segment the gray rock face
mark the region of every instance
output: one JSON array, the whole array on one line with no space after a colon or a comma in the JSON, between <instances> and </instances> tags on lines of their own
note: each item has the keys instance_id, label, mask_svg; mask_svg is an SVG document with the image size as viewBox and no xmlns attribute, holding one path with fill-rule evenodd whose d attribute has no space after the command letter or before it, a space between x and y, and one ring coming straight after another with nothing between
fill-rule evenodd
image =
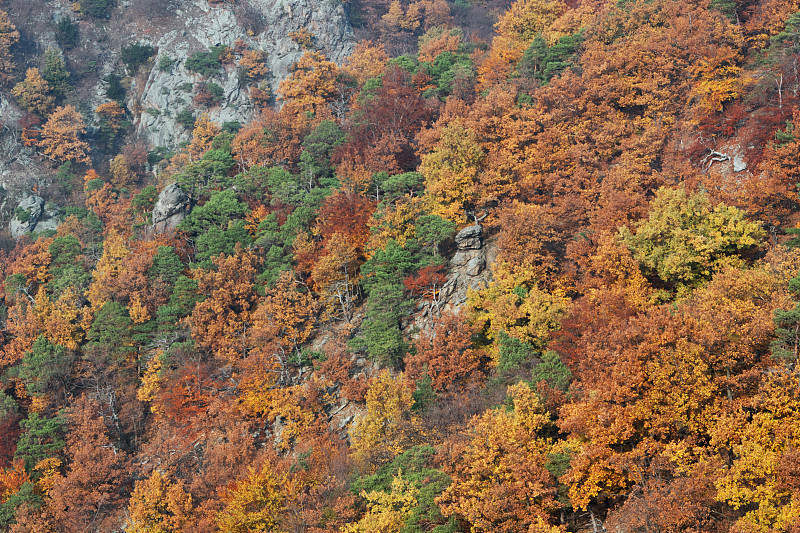
<instances>
[{"instance_id":1,"label":"gray rock face","mask_svg":"<svg viewBox=\"0 0 800 533\"><path fill-rule=\"evenodd\" d=\"M477 250L481 249L483 245L482 232L482 226L476 224L476 225L466 227L460 231L458 233L455 237L456 244L459 250Z\"/></svg>"},{"instance_id":2,"label":"gray rock face","mask_svg":"<svg viewBox=\"0 0 800 533\"><path fill-rule=\"evenodd\" d=\"M60 216L62 212L58 206L45 204L45 208L36 225L35 231L40 232L53 230L56 230L61 223Z\"/></svg>"},{"instance_id":3,"label":"gray rock face","mask_svg":"<svg viewBox=\"0 0 800 533\"><path fill-rule=\"evenodd\" d=\"M26 233L30 232L35 228L38 221L44 210L44 201L41 197L35 196L28 196L21 201L18 205L17 210L22 210L22 218L16 213L10 222L9 227L10 232L13 238L17 239Z\"/></svg>"},{"instance_id":4,"label":"gray rock face","mask_svg":"<svg viewBox=\"0 0 800 533\"><path fill-rule=\"evenodd\" d=\"M7 128L0 130L0 220L9 220L13 215L13 211L22 199L27 197L36 186L41 184L40 174L32 157L34 148L24 146L17 135ZM23 115L23 111L13 105L12 101L0 96L0 122L7 125L16 124Z\"/></svg>"},{"instance_id":5,"label":"gray rock face","mask_svg":"<svg viewBox=\"0 0 800 533\"><path fill-rule=\"evenodd\" d=\"M60 222L58 218L61 213L60 209L56 206L50 206L46 208L44 199L38 196L33 195L25 197L19 204L14 216L9 223L9 230L13 239L18 239L23 235L35 231L39 232L58 229ZM17 210L21 210L21 213L17 214Z\"/></svg>"},{"instance_id":6,"label":"gray rock face","mask_svg":"<svg viewBox=\"0 0 800 533\"><path fill-rule=\"evenodd\" d=\"M163 146L172 149L191 138L191 131L176 121L179 113L189 108L196 118L205 112L216 124L235 121L245 124L259 111L250 98L248 86L257 83L239 79L239 58L220 67L217 73L205 76L187 69L185 63L195 52L206 52L216 45L233 46L237 40L243 41L247 49L264 51L268 73L258 85L274 94L292 66L305 52L288 34L303 29L313 33L313 47L334 62L341 63L353 50L355 40L342 0L238 0L234 2L211 3L207 0L175 0L156 2L145 0L125 0L114 3L113 16L107 20L80 20L81 42L79 49L61 50L53 32L42 28L52 28L53 21L65 17L75 19L75 14L63 0L42 0L40 9L25 10L25 17L13 10L8 10L18 30L32 40L24 56L27 61L51 48L59 50L71 61L77 61L82 65L80 102L76 102L87 121L90 131L99 127L101 120L92 110L109 101L103 79L113 73L125 77L127 106L132 111L136 137L149 147ZM0 225L7 226L19 201L52 181L52 168L36 154L36 150L21 143L18 122L26 113L13 99L0 95L0 122L6 126L0 130ZM120 54L122 49L136 42L154 47L156 55L132 73L121 67ZM199 82L215 83L223 90L220 101L208 108L194 102ZM19 220L14 224L17 234L31 229Z\"/></svg>"},{"instance_id":7,"label":"gray rock face","mask_svg":"<svg viewBox=\"0 0 800 533\"><path fill-rule=\"evenodd\" d=\"M233 46L236 40L243 40L250 49L264 51L267 55L268 77L265 81L275 95L281 82L289 73L289 69L305 52L289 36L290 32L305 29L314 34L314 45L332 61L340 62L352 51L354 44L352 30L342 4L328 0L248 0L251 16L260 18L264 30L258 34L249 33L237 18L233 5L217 5L213 7L203 0L182 3L177 11L177 18L185 24L153 39L152 44L158 51L148 78L140 92L139 102L130 102L129 109L136 103L142 111L137 130L154 145L172 147L190 138L190 131L175 121L177 113L192 105L196 84L201 81L212 81L223 88L223 97L219 105L207 110L210 119L219 124L236 121L247 123L257 111L241 81L236 65L227 65L211 78L206 78L185 68L185 61L196 52L206 51L216 45ZM173 62L170 68L160 69L161 60Z\"/></svg>"},{"instance_id":8,"label":"gray rock face","mask_svg":"<svg viewBox=\"0 0 800 533\"><path fill-rule=\"evenodd\" d=\"M162 190L152 212L153 227L156 232L174 231L181 221L185 219L188 213L188 197L177 184L171 184Z\"/></svg>"},{"instance_id":9,"label":"gray rock face","mask_svg":"<svg viewBox=\"0 0 800 533\"><path fill-rule=\"evenodd\" d=\"M474 277L479 275L483 271L485 267L485 258L481 255L473 258L467 263L466 270L467 275Z\"/></svg>"},{"instance_id":10,"label":"gray rock face","mask_svg":"<svg viewBox=\"0 0 800 533\"><path fill-rule=\"evenodd\" d=\"M746 163L744 159L744 155L740 152L734 154L733 161L733 172L742 172L748 168Z\"/></svg>"},{"instance_id":11,"label":"gray rock face","mask_svg":"<svg viewBox=\"0 0 800 533\"><path fill-rule=\"evenodd\" d=\"M429 328L432 323L431 318L445 312L459 312L460 308L466 303L468 290L481 290L491 279L491 270L486 268L496 257L496 246L491 242L485 243L483 239L483 229L481 225L477 224L463 229L455 237L457 248L456 252L449 262L447 279L435 299L422 300L418 305L413 324L421 330Z\"/></svg>"},{"instance_id":12,"label":"gray rock face","mask_svg":"<svg viewBox=\"0 0 800 533\"><path fill-rule=\"evenodd\" d=\"M467 264L471 259L471 255L469 251L462 250L458 250L450 261L450 266L463 266Z\"/></svg>"}]
</instances>

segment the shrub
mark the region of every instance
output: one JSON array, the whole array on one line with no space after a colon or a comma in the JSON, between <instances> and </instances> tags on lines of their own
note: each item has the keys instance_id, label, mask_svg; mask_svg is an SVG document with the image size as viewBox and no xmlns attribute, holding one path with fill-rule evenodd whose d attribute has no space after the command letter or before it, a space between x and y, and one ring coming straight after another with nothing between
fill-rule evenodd
<instances>
[{"instance_id":1,"label":"shrub","mask_svg":"<svg viewBox=\"0 0 800 533\"><path fill-rule=\"evenodd\" d=\"M56 25L56 39L58 43L62 48L69 49L77 45L79 41L79 30L77 25L68 17L60 18Z\"/></svg>"},{"instance_id":2,"label":"shrub","mask_svg":"<svg viewBox=\"0 0 800 533\"><path fill-rule=\"evenodd\" d=\"M242 126L239 121L229 121L223 123L221 127L222 131L235 134L238 133Z\"/></svg>"},{"instance_id":3,"label":"shrub","mask_svg":"<svg viewBox=\"0 0 800 533\"><path fill-rule=\"evenodd\" d=\"M174 64L174 60L166 55L160 57L157 68L161 72L171 73Z\"/></svg>"},{"instance_id":4,"label":"shrub","mask_svg":"<svg viewBox=\"0 0 800 533\"><path fill-rule=\"evenodd\" d=\"M313 48L314 40L314 36L312 32L305 28L298 29L300 30L290 32L288 35L300 48L304 50L308 50Z\"/></svg>"},{"instance_id":5,"label":"shrub","mask_svg":"<svg viewBox=\"0 0 800 533\"><path fill-rule=\"evenodd\" d=\"M110 14L110 10L113 6L113 0L81 0L79 2L81 11L86 14L96 18L109 18Z\"/></svg>"},{"instance_id":6,"label":"shrub","mask_svg":"<svg viewBox=\"0 0 800 533\"><path fill-rule=\"evenodd\" d=\"M212 107L218 104L223 99L224 91L222 87L217 84L212 82L206 83L199 83L197 88L198 92L194 98L194 102L198 105L202 105L208 107Z\"/></svg>"},{"instance_id":7,"label":"shrub","mask_svg":"<svg viewBox=\"0 0 800 533\"><path fill-rule=\"evenodd\" d=\"M184 66L189 70L208 77L213 76L219 73L222 67L219 55L227 49L223 46L216 46L207 52L197 52L187 59Z\"/></svg>"},{"instance_id":8,"label":"shrub","mask_svg":"<svg viewBox=\"0 0 800 533\"><path fill-rule=\"evenodd\" d=\"M155 165L163 160L173 156L174 155L167 147L163 146L158 146L147 154L147 163L152 166Z\"/></svg>"},{"instance_id":9,"label":"shrub","mask_svg":"<svg viewBox=\"0 0 800 533\"><path fill-rule=\"evenodd\" d=\"M122 83L122 77L115 73L110 73L103 79L103 83L105 86L105 91L106 95L110 100L118 102L124 102L125 98L125 88Z\"/></svg>"},{"instance_id":10,"label":"shrub","mask_svg":"<svg viewBox=\"0 0 800 533\"><path fill-rule=\"evenodd\" d=\"M126 66L130 75L134 75L140 66L145 63L154 55L155 51L152 46L145 44L140 44L136 43L122 48L121 53L121 59Z\"/></svg>"},{"instance_id":11,"label":"shrub","mask_svg":"<svg viewBox=\"0 0 800 533\"><path fill-rule=\"evenodd\" d=\"M185 128L190 129L194 126L195 120L194 114L192 113L191 109L187 107L181 111L177 114L175 119L177 123L183 125Z\"/></svg>"},{"instance_id":12,"label":"shrub","mask_svg":"<svg viewBox=\"0 0 800 533\"><path fill-rule=\"evenodd\" d=\"M20 222L25 223L29 221L31 217L31 215L29 211L20 207L17 207L14 212L15 216Z\"/></svg>"}]
</instances>

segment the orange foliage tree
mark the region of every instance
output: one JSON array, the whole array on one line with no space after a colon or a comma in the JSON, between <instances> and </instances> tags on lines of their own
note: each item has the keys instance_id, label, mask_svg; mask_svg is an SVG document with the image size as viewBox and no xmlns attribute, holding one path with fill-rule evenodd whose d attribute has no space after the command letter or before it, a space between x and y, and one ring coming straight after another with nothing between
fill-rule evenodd
<instances>
[{"instance_id":1,"label":"orange foliage tree","mask_svg":"<svg viewBox=\"0 0 800 533\"><path fill-rule=\"evenodd\" d=\"M194 337L200 345L208 348L221 360L234 363L247 354L250 332L253 322L253 316L259 303L259 296L255 286L256 282L257 269L261 261L254 251L243 249L237 245L236 253L227 257L221 254L213 259L214 270L197 269L195 276L200 294L205 294L206 298L197 304L188 320Z\"/></svg>"},{"instance_id":2,"label":"orange foliage tree","mask_svg":"<svg viewBox=\"0 0 800 533\"><path fill-rule=\"evenodd\" d=\"M307 340L313 329L318 304L308 292L300 292L296 286L292 273L287 271L281 274L274 288L270 289L254 313L252 329L250 335L252 346L261 351L273 353L286 380L291 356L296 353L298 367L302 373L302 365L300 346Z\"/></svg>"},{"instance_id":3,"label":"orange foliage tree","mask_svg":"<svg viewBox=\"0 0 800 533\"><path fill-rule=\"evenodd\" d=\"M92 528L109 529L119 527L119 518L110 510L117 510L122 502L122 480L125 474L126 456L115 449L105 432L100 405L82 397L71 406L68 420L70 427L67 439L67 451L69 465L65 476L56 475L49 495L46 514L52 526L59 527L66 531L85 531Z\"/></svg>"},{"instance_id":4,"label":"orange foliage tree","mask_svg":"<svg viewBox=\"0 0 800 533\"><path fill-rule=\"evenodd\" d=\"M284 112L296 119L305 121L310 120L304 116L308 113L316 122L331 117L330 107L326 104L336 96L336 78L339 68L332 62L328 61L321 52L307 51L293 66L291 75L283 80L279 87L279 95L284 104Z\"/></svg>"},{"instance_id":5,"label":"orange foliage tree","mask_svg":"<svg viewBox=\"0 0 800 533\"><path fill-rule=\"evenodd\" d=\"M389 58L382 44L369 41L360 41L356 46L352 54L349 55L342 65L342 71L352 76L361 87L367 79L376 78L382 73Z\"/></svg>"},{"instance_id":6,"label":"orange foliage tree","mask_svg":"<svg viewBox=\"0 0 800 533\"><path fill-rule=\"evenodd\" d=\"M81 163L90 163L88 154L90 149L88 144L79 137L86 132L82 116L72 105L56 108L42 128L40 146L47 157L54 161L63 163L69 161Z\"/></svg>"},{"instance_id":7,"label":"orange foliage tree","mask_svg":"<svg viewBox=\"0 0 800 533\"><path fill-rule=\"evenodd\" d=\"M55 104L55 98L50 93L51 89L48 83L40 74L38 68L31 68L27 70L25 79L14 87L12 93L18 100L18 101L30 111L40 116L45 116Z\"/></svg>"},{"instance_id":8,"label":"orange foliage tree","mask_svg":"<svg viewBox=\"0 0 800 533\"><path fill-rule=\"evenodd\" d=\"M472 336L477 332L458 314L450 314L444 316L437 322L433 331L423 333L415 343L415 353L406 359L407 371L411 378L418 379L424 372L430 377L433 389L439 391L463 384L466 380L477 379L481 371L485 369L488 359L481 351L472 347Z\"/></svg>"},{"instance_id":9,"label":"orange foliage tree","mask_svg":"<svg viewBox=\"0 0 800 533\"><path fill-rule=\"evenodd\" d=\"M502 409L490 410L470 422L468 443L454 447L451 453L453 481L437 501L446 515L454 514L469 522L472 532L556 532L561 530L548 526L550 514L559 508L556 498L557 486L553 474L546 469L547 456L552 449L552 441L541 435L550 421L535 392L524 383L520 383L507 390L514 404L513 412Z\"/></svg>"}]
</instances>

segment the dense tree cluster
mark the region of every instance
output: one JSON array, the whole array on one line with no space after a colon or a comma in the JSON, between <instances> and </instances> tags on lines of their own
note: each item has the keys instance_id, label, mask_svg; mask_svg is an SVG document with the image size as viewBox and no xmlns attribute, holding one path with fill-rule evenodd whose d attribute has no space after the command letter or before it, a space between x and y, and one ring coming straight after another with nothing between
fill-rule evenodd
<instances>
[{"instance_id":1,"label":"dense tree cluster","mask_svg":"<svg viewBox=\"0 0 800 533\"><path fill-rule=\"evenodd\" d=\"M800 532L800 281L798 160L800 3L767 0L744 3L700 0L517 0L498 16L492 42L478 42L457 25L464 1L375 2L366 13L381 40L362 41L340 66L315 49L311 32L294 36L305 52L280 85L274 106L259 84L267 73L264 54L241 43L192 56L196 72L237 67L260 111L240 129L191 115L192 139L173 153L150 151L125 139L130 112L115 92L93 112L98 123L89 139L83 115L69 102L70 78L61 54L53 50L11 84L16 28L0 11L0 80L28 115L21 120L22 139L53 165L72 201L56 230L25 236L0 256L0 532L496 532L639 531ZM455 232L480 217L493 252L490 274L456 308L444 295ZM174 231L155 231L150 216L159 190L175 182L186 194L189 213ZM80 10L94 17L107 16L109 3L80 1ZM154 51L130 47L128 67L134 72ZM386 52L397 43L417 42L416 52L392 57ZM732 168L733 151L743 151L746 169ZM112 156L101 166L96 150Z\"/></svg>"}]
</instances>

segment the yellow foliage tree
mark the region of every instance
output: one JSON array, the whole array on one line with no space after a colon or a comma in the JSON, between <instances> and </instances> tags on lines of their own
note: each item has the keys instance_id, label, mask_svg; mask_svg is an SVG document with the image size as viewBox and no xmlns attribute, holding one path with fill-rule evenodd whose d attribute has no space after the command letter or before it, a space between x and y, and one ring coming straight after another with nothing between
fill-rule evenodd
<instances>
[{"instance_id":1,"label":"yellow foliage tree","mask_svg":"<svg viewBox=\"0 0 800 533\"><path fill-rule=\"evenodd\" d=\"M320 293L320 299L323 303L327 314L329 318L339 318L347 322L351 320L357 296L359 275L358 270L360 263L356 247L348 242L347 238L339 233L335 233L331 238L327 246L328 253L319 259L313 268L312 278ZM296 239L294 244L298 244L299 239Z\"/></svg>"},{"instance_id":2,"label":"yellow foliage tree","mask_svg":"<svg viewBox=\"0 0 800 533\"><path fill-rule=\"evenodd\" d=\"M746 513L737 524L739 531L793 531L800 518L800 486L792 472L797 472L799 458L796 450L800 448L800 386L796 375L772 374L765 381L756 399L756 412L749 416L742 412L728 414L719 421L715 437L716 444L730 451L733 457L732 465L722 467L721 476L717 482L717 500L726 502L735 509L746 508Z\"/></svg>"},{"instance_id":3,"label":"yellow foliage tree","mask_svg":"<svg viewBox=\"0 0 800 533\"><path fill-rule=\"evenodd\" d=\"M539 434L549 422L549 417L535 392L525 382L509 387L508 392L514 403L513 411L500 408L488 411L470 422L470 442L453 451L452 483L437 500L445 515L458 515L470 523L472 532L559 531L546 523L550 513L559 507L555 499L557 487L556 480L544 467L553 442Z\"/></svg>"},{"instance_id":4,"label":"yellow foliage tree","mask_svg":"<svg viewBox=\"0 0 800 533\"><path fill-rule=\"evenodd\" d=\"M126 530L130 533L180 533L188 531L188 527L192 522L192 515L193 505L191 495L187 494L181 485L173 483L158 470L154 470L150 477L146 480L137 482L128 505L129 523Z\"/></svg>"},{"instance_id":5,"label":"yellow foliage tree","mask_svg":"<svg viewBox=\"0 0 800 533\"><path fill-rule=\"evenodd\" d=\"M284 372L288 372L289 359L292 354L296 353L298 358L298 366L301 366L300 355L300 346L310 335L314 325L314 317L319 306L309 292L301 292L296 289L292 271L281 274L274 288L270 289L254 314L250 338L253 347L266 353L270 352L275 358Z\"/></svg>"},{"instance_id":6,"label":"yellow foliage tree","mask_svg":"<svg viewBox=\"0 0 800 533\"><path fill-rule=\"evenodd\" d=\"M551 332L559 329L561 320L565 317L568 300L563 296L545 291L534 285L530 288L514 283L513 279L493 281L487 288L475 292L469 291L467 304L472 322L480 328L484 328L492 339L496 339L500 331L504 331L513 337L531 344L537 349L544 349L549 339Z\"/></svg>"},{"instance_id":7,"label":"yellow foliage tree","mask_svg":"<svg viewBox=\"0 0 800 533\"><path fill-rule=\"evenodd\" d=\"M567 7L565 3L559 0L517 0L498 20L496 27L498 35L525 43L531 43L537 34L543 31L562 14L566 11Z\"/></svg>"},{"instance_id":8,"label":"yellow foliage tree","mask_svg":"<svg viewBox=\"0 0 800 533\"><path fill-rule=\"evenodd\" d=\"M114 286L110 280L117 278L122 273L124 266L124 260L130 255L131 251L120 234L112 231L106 238L103 244L103 253L94 270L93 279L86 294L90 304L92 314L101 308L105 302L114 298Z\"/></svg>"},{"instance_id":9,"label":"yellow foliage tree","mask_svg":"<svg viewBox=\"0 0 800 533\"><path fill-rule=\"evenodd\" d=\"M366 462L376 459L388 459L403 451L408 443L408 432L416 423L411 411L413 403L413 386L403 373L394 378L388 370L382 370L378 377L371 384L366 395L366 412L358 422L351 434L353 455L357 461Z\"/></svg>"},{"instance_id":10,"label":"yellow foliage tree","mask_svg":"<svg viewBox=\"0 0 800 533\"><path fill-rule=\"evenodd\" d=\"M70 287L59 294L55 302L51 301L43 285L37 294L34 312L40 323L44 325L44 334L52 343L61 345L71 350L77 350L79 343L83 340L84 332L81 324L83 312L81 305L81 298L74 288Z\"/></svg>"},{"instance_id":11,"label":"yellow foliage tree","mask_svg":"<svg viewBox=\"0 0 800 533\"><path fill-rule=\"evenodd\" d=\"M423 198L407 195L388 205L381 203L369 222L371 233L370 237L365 246L368 255L377 250L384 249L389 241L393 239L402 247L409 239L413 239L416 234L415 224L418 218L425 213Z\"/></svg>"},{"instance_id":12,"label":"yellow foliage tree","mask_svg":"<svg viewBox=\"0 0 800 533\"><path fill-rule=\"evenodd\" d=\"M7 79L14 67L13 59L11 53L11 47L19 41L20 35L16 28L5 11L0 11L0 79Z\"/></svg>"},{"instance_id":13,"label":"yellow foliage tree","mask_svg":"<svg viewBox=\"0 0 800 533\"><path fill-rule=\"evenodd\" d=\"M482 89L487 89L498 83L506 80L511 72L512 68L517 64L530 44L537 35L547 29L560 15L566 11L566 4L559 0L517 0L499 19L496 25L498 35L493 41L489 55L480 66L478 72L478 78Z\"/></svg>"},{"instance_id":14,"label":"yellow foliage tree","mask_svg":"<svg viewBox=\"0 0 800 533\"><path fill-rule=\"evenodd\" d=\"M121 122L125 115L125 109L116 102L114 101L110 101L99 105L95 110L95 112L100 119L105 122L103 126L111 133L116 133L121 127Z\"/></svg>"},{"instance_id":15,"label":"yellow foliage tree","mask_svg":"<svg viewBox=\"0 0 800 533\"><path fill-rule=\"evenodd\" d=\"M192 161L199 160L202 156L211 146L212 141L222 130L215 122L211 121L207 113L204 113L196 120L192 134L192 140L187 149L187 151Z\"/></svg>"},{"instance_id":16,"label":"yellow foliage tree","mask_svg":"<svg viewBox=\"0 0 800 533\"><path fill-rule=\"evenodd\" d=\"M247 352L250 342L249 336L255 310L258 304L259 296L255 287L256 269L262 260L252 251L243 249L237 245L235 253L227 257L222 254L212 259L216 270L198 269L195 275L200 293L206 295L206 299L197 304L188 320L191 325L192 334L199 344L212 350L217 357L230 363L238 362Z\"/></svg>"},{"instance_id":17,"label":"yellow foliage tree","mask_svg":"<svg viewBox=\"0 0 800 533\"><path fill-rule=\"evenodd\" d=\"M242 59L240 61L240 67L244 69L247 77L250 79L257 79L265 76L268 73L265 61L266 59L266 55L263 51L249 50L244 51Z\"/></svg>"},{"instance_id":18,"label":"yellow foliage tree","mask_svg":"<svg viewBox=\"0 0 800 533\"><path fill-rule=\"evenodd\" d=\"M477 141L476 134L458 122L454 122L444 126L438 141L431 152L422 156L420 171L425 176L427 192L431 213L452 221L462 222L464 214L464 209L477 199L476 184L484 157L484 153Z\"/></svg>"},{"instance_id":19,"label":"yellow foliage tree","mask_svg":"<svg viewBox=\"0 0 800 533\"><path fill-rule=\"evenodd\" d=\"M18 460L11 468L5 468L0 471L0 504L4 503L26 483L31 481L28 472L24 469L24 464L22 460Z\"/></svg>"},{"instance_id":20,"label":"yellow foliage tree","mask_svg":"<svg viewBox=\"0 0 800 533\"><path fill-rule=\"evenodd\" d=\"M343 71L353 76L353 77L361 87L365 83L367 79L376 78L382 73L389 58L384 48L383 44L370 41L361 41L356 46L353 52L344 62L342 66Z\"/></svg>"},{"instance_id":21,"label":"yellow foliage tree","mask_svg":"<svg viewBox=\"0 0 800 533\"><path fill-rule=\"evenodd\" d=\"M151 357L149 361L142 377L141 384L137 391L137 399L144 402L151 402L150 410L157 416L163 414L163 407L156 401L158 394L162 387L164 379L162 370L164 366L163 361L164 355L162 351L157 351Z\"/></svg>"},{"instance_id":22,"label":"yellow foliage tree","mask_svg":"<svg viewBox=\"0 0 800 533\"><path fill-rule=\"evenodd\" d=\"M121 189L130 187L135 181L135 175L130 169L124 155L119 154L113 158L110 164L111 184L115 189Z\"/></svg>"},{"instance_id":23,"label":"yellow foliage tree","mask_svg":"<svg viewBox=\"0 0 800 533\"><path fill-rule=\"evenodd\" d=\"M48 83L40 74L38 68L28 68L25 79L14 87L12 93L22 105L26 107L31 112L42 116L46 115L55 104L55 99L50 93L50 87Z\"/></svg>"},{"instance_id":24,"label":"yellow foliage tree","mask_svg":"<svg viewBox=\"0 0 800 533\"><path fill-rule=\"evenodd\" d=\"M398 533L402 528L414 509L417 505L417 497L418 491L411 482L402 478L400 471L392 480L390 493L381 491L363 492L362 496L367 500L368 512L356 523L347 525L342 529L343 533Z\"/></svg>"},{"instance_id":25,"label":"yellow foliage tree","mask_svg":"<svg viewBox=\"0 0 800 533\"><path fill-rule=\"evenodd\" d=\"M335 63L328 61L321 52L307 51L293 66L291 74L281 82L278 92L280 98L284 103L284 112L289 116L299 118L307 121L306 115L310 115L318 120L322 120L331 116L331 112L327 104L337 95L336 80L339 70Z\"/></svg>"},{"instance_id":26,"label":"yellow foliage tree","mask_svg":"<svg viewBox=\"0 0 800 533\"><path fill-rule=\"evenodd\" d=\"M265 464L260 470L250 468L247 477L239 482L224 495L225 507L216 517L217 525L222 533L279 532L283 531L280 524L280 514L287 508L282 488L286 481L285 476L277 475L269 464Z\"/></svg>"}]
</instances>

